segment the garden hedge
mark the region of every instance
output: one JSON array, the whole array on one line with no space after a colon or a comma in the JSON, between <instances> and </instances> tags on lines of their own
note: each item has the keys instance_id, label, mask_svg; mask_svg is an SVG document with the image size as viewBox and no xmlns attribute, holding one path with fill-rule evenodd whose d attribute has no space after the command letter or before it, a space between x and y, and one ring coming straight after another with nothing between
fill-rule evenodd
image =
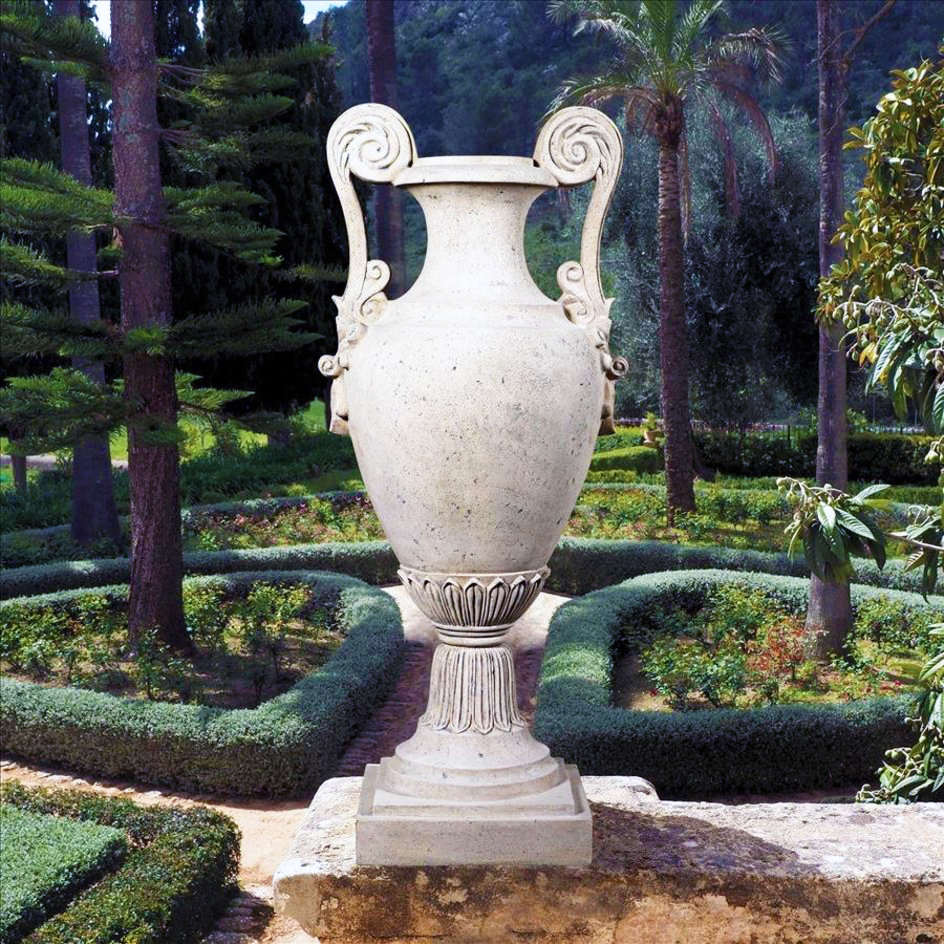
<instances>
[{"instance_id":1,"label":"garden hedge","mask_svg":"<svg viewBox=\"0 0 944 944\"><path fill-rule=\"evenodd\" d=\"M619 646L632 644L633 627L653 606L665 604L693 607L700 604L711 587L728 582L765 591L799 614L806 609L809 581L790 577L709 570L646 575L565 603L551 621L538 689L534 733L557 755L578 766L582 774L642 776L653 783L661 796L686 798L733 793L774 793L862 783L872 778L887 749L908 742L914 735L904 718L913 700L901 697L884 697L841 704L773 706L749 710L728 709L685 712L655 712L630 710L612 706L613 656ZM853 586L853 604L885 594L909 608L928 607L917 594Z\"/></svg>"},{"instance_id":2,"label":"garden hedge","mask_svg":"<svg viewBox=\"0 0 944 944\"><path fill-rule=\"evenodd\" d=\"M817 436L807 431L797 431L788 439L785 433L740 433L736 431L696 430L695 440L703 465L725 474L744 476L780 476L815 477ZM933 440L928 436L880 433L853 433L848 436L848 464L849 478L856 481L883 482L894 485L901 484L934 485L938 482L939 466L924 462Z\"/></svg>"},{"instance_id":3,"label":"garden hedge","mask_svg":"<svg viewBox=\"0 0 944 944\"><path fill-rule=\"evenodd\" d=\"M802 556L792 560L784 553L762 552L712 546L698 547L654 541L644 541L562 538L551 557L547 590L573 595L586 593L638 575L663 571L710 568L802 576L809 573ZM184 554L185 573L192 575L230 573L271 569L282 571L325 570L353 577L373 585L398 583L396 558L389 543L378 541L362 542L335 542L225 551L192 552ZM9 569L0 572L0 600L70 589L90 588L127 582L131 576L128 558L108 558L97 560L60 562ZM890 560L882 571L870 560L856 561L856 582L887 588L916 591L920 589L920 575L904 571L900 562Z\"/></svg>"},{"instance_id":4,"label":"garden hedge","mask_svg":"<svg viewBox=\"0 0 944 944\"><path fill-rule=\"evenodd\" d=\"M0 872L3 876L4 889L0 905L0 944L13 944L68 904L78 891L120 865L125 856L127 844L123 832L110 827L21 810L8 804L0 804Z\"/></svg>"},{"instance_id":5,"label":"garden hedge","mask_svg":"<svg viewBox=\"0 0 944 944\"><path fill-rule=\"evenodd\" d=\"M29 760L56 763L101 776L122 777L192 791L224 792L241 795L284 795L314 788L331 774L344 747L396 682L403 650L402 628L398 608L389 595L342 575L315 572L267 570L196 581L248 583L256 580L306 582L320 594L338 593L347 637L328 662L285 693L252 709L228 710L214 707L135 700L77 688L58 688L0 678L0 721L3 725L6 749ZM6 601L0 606L49 604L74 598L84 592L74 590ZM127 587L104 587L98 593L125 594Z\"/></svg>"},{"instance_id":6,"label":"garden hedge","mask_svg":"<svg viewBox=\"0 0 944 944\"><path fill-rule=\"evenodd\" d=\"M63 912L44 923L26 939L26 944L57 944L137 942L141 944L197 944L210 931L236 891L239 859L239 831L229 819L207 808L141 807L127 799L100 796L81 791L30 789L9 781L0 790L0 802L24 810L119 828L127 834L131 849L120 869L108 875L76 897Z\"/></svg>"},{"instance_id":7,"label":"garden hedge","mask_svg":"<svg viewBox=\"0 0 944 944\"><path fill-rule=\"evenodd\" d=\"M661 471L664 465L663 451L659 448L646 446L625 446L618 448L595 452L592 457L590 467L591 472L598 472L615 470L639 473L655 473Z\"/></svg>"}]
</instances>

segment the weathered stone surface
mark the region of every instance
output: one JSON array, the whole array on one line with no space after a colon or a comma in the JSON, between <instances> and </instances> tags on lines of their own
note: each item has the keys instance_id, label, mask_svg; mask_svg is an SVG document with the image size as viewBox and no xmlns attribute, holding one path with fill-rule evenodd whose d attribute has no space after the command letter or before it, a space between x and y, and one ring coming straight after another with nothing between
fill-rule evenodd
<instances>
[{"instance_id":1,"label":"weathered stone surface","mask_svg":"<svg viewBox=\"0 0 944 944\"><path fill-rule=\"evenodd\" d=\"M634 788L629 778L584 777L594 819L594 855L591 867L359 867L355 865L355 819L361 778L328 780L317 793L292 851L275 877L276 903L325 944L413 944L529 941L544 944L881 944L944 944L944 809L932 804L898 807L797 804L726 805L653 801Z\"/></svg>"}]
</instances>

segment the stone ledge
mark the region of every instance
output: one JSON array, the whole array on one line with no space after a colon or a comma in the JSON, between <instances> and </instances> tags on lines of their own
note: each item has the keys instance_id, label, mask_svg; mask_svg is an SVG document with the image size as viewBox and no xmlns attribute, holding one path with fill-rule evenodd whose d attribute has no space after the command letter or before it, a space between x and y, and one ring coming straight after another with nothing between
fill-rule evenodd
<instances>
[{"instance_id":1,"label":"stone ledge","mask_svg":"<svg viewBox=\"0 0 944 944\"><path fill-rule=\"evenodd\" d=\"M767 804L728 806L719 804L653 801L634 788L630 778L584 777L583 781L594 819L594 857L590 867L356 867L354 824L362 778L340 778L327 781L316 794L290 854L275 876L276 904L324 944L453 944L529 942L571 944L944 944L944 808L936 804L892 807L821 804Z\"/></svg>"}]
</instances>

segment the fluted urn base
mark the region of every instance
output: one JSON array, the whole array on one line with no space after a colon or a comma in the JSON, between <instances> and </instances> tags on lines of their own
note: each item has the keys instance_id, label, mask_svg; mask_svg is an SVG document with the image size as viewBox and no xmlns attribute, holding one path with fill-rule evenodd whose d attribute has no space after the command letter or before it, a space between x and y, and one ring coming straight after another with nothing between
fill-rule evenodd
<instances>
[{"instance_id":1,"label":"fluted urn base","mask_svg":"<svg viewBox=\"0 0 944 944\"><path fill-rule=\"evenodd\" d=\"M401 570L401 578L415 601L437 627L441 641L433 657L428 705L413 736L379 764L367 766L356 826L356 854L358 865L453 865L466 864L581 865L591 862L591 818L577 770L550 756L549 749L534 738L518 710L512 652L501 643L511 624L521 616L539 592L548 569L526 573L452 576Z\"/></svg>"}]
</instances>

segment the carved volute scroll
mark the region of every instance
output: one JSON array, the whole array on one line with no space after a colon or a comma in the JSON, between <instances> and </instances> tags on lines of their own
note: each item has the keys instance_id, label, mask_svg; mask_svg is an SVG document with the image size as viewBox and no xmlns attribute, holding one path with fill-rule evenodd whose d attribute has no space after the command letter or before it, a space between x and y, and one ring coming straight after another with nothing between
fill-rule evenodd
<instances>
[{"instance_id":1,"label":"carved volute scroll","mask_svg":"<svg viewBox=\"0 0 944 944\"><path fill-rule=\"evenodd\" d=\"M596 109L585 107L568 107L554 114L542 128L535 147L534 160L540 166L550 171L562 186L574 186L594 180L595 184L587 210L582 233L580 261L569 261L558 267L557 278L562 294L560 301L566 315L573 323L585 327L600 355L601 368L607 378L601 432L612 432L613 382L624 374L629 367L625 358L612 356L609 349L610 320L609 313L613 300L604 297L599 265L600 249L604 221L622 167L623 145L618 129L607 116Z\"/></svg>"},{"instance_id":2,"label":"carved volute scroll","mask_svg":"<svg viewBox=\"0 0 944 944\"><path fill-rule=\"evenodd\" d=\"M353 185L354 176L372 183L389 183L416 159L416 145L408 125L395 110L381 104L364 104L347 109L333 124L328 134L327 151L330 173L343 210L349 243L349 263L348 278L343 296L333 298L338 309L337 326L339 342L337 355L324 355L319 361L319 368L324 375L334 378L331 394L331 432L347 433L347 405L344 390L344 371L349 367L349 353L370 325L382 315L387 302L384 290L389 280L391 270L385 261L367 259L367 239L362 210Z\"/></svg>"}]
</instances>

